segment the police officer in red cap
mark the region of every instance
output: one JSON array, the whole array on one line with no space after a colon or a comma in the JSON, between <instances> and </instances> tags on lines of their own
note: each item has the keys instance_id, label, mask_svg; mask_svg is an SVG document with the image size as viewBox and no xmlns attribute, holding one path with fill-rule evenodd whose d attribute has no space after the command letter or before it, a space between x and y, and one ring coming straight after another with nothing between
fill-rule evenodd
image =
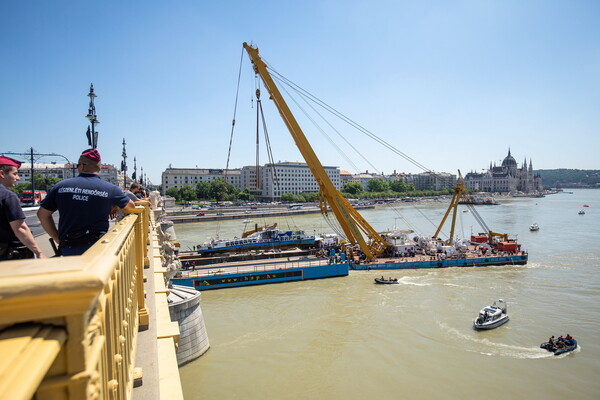
<instances>
[{"instance_id":1,"label":"police officer in red cap","mask_svg":"<svg viewBox=\"0 0 600 400\"><path fill-rule=\"evenodd\" d=\"M21 207L17 195L6 187L13 187L20 179L18 172L21 162L5 156L0 156L0 260L28 258L45 258L34 238L25 221L25 215Z\"/></svg>"},{"instance_id":2,"label":"police officer in red cap","mask_svg":"<svg viewBox=\"0 0 600 400\"><path fill-rule=\"evenodd\" d=\"M116 206L124 210L135 209L135 204L118 187L109 182L102 180L99 176L101 156L96 149L88 149L81 154L77 166L79 176L61 181L52 188L41 205L37 214L43 227L53 240L59 244L60 253L65 256L82 254L89 248L103 235L108 231L109 225L108 219L112 208ZM59 225L57 229L51 214L59 210Z\"/></svg>"}]
</instances>

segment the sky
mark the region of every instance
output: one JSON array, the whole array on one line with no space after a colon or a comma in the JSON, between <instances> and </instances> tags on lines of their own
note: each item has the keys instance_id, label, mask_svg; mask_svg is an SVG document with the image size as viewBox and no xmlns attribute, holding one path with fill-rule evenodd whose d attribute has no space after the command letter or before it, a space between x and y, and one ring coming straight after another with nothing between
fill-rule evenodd
<instances>
[{"instance_id":1,"label":"sky","mask_svg":"<svg viewBox=\"0 0 600 400\"><path fill-rule=\"evenodd\" d=\"M551 0L379 1L336 0L274 1L58 1L2 1L0 11L0 152L27 152L32 147L39 154L57 153L74 162L87 146L86 135L89 85L95 85L99 137L98 146L104 163L120 166L125 138L128 169L132 173L134 156L139 174L142 168L151 182L158 185L165 168L235 168L256 164L256 80L242 42L258 46L261 56L273 69L420 164L410 162L322 111L308 118L299 107L294 113L322 164L355 173L367 171L388 174L393 172L418 173L428 170L450 173L480 171L493 163L500 164L509 149L519 164L532 161L534 169L600 169L600 1L590 0L555 1ZM273 161L304 161L268 95L259 85ZM259 141L259 164L269 162L263 131ZM312 109L290 90L289 104L299 103L309 116ZM39 156L35 162L48 162L53 159ZM229 151L234 114L236 121Z\"/></svg>"}]
</instances>

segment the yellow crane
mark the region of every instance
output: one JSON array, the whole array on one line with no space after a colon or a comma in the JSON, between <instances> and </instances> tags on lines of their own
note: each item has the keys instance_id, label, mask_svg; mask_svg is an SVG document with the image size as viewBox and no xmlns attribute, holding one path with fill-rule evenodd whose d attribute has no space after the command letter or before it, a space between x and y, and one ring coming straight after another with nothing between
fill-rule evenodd
<instances>
[{"instance_id":1,"label":"yellow crane","mask_svg":"<svg viewBox=\"0 0 600 400\"><path fill-rule=\"evenodd\" d=\"M352 206L340 193L334 186L284 99L269 72L267 66L260 57L258 49L244 42L243 46L250 58L255 72L261 79L275 105L320 188L320 210L326 216L330 207L344 233L351 244L358 244L368 260L380 257L389 245ZM369 243L366 242L363 233L369 239Z\"/></svg>"},{"instance_id":2,"label":"yellow crane","mask_svg":"<svg viewBox=\"0 0 600 400\"><path fill-rule=\"evenodd\" d=\"M453 211L451 228L450 237L448 242L449 246L453 244L454 233L456 220L457 212L458 205L464 190L464 180L459 169L459 178L454 190L453 196L450 204L443 218L434 235L434 237L438 237L441 230L445 223L450 211Z\"/></svg>"},{"instance_id":3,"label":"yellow crane","mask_svg":"<svg viewBox=\"0 0 600 400\"><path fill-rule=\"evenodd\" d=\"M457 211L458 206L465 189L464 179L459 169L458 173L459 177L458 181L454 189L454 193L449 206L433 237L437 237L441 231L451 210L453 211L450 236L448 241L448 245L452 245L454 236ZM504 241L509 241L508 234L495 232L490 229L472 204L467 204L467 206L477 221L486 232L488 237L488 242L491 246L496 244L496 240L493 239L497 237Z\"/></svg>"}]
</instances>

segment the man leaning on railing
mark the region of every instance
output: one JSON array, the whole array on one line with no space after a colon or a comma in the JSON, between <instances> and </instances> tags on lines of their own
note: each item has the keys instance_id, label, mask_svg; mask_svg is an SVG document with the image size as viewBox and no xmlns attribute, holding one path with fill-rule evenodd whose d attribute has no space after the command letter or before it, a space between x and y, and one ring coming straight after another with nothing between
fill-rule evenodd
<instances>
[{"instance_id":1,"label":"man leaning on railing","mask_svg":"<svg viewBox=\"0 0 600 400\"><path fill-rule=\"evenodd\" d=\"M88 149L81 154L77 167L79 176L61 181L52 188L38 210L37 214L42 226L52 239L59 244L59 253L64 256L81 255L108 231L109 225L108 219L113 207L117 206L123 210L135 210L135 204L115 184L102 180L99 176L101 156L96 149ZM58 209L60 217L58 231L51 215Z\"/></svg>"}]
</instances>

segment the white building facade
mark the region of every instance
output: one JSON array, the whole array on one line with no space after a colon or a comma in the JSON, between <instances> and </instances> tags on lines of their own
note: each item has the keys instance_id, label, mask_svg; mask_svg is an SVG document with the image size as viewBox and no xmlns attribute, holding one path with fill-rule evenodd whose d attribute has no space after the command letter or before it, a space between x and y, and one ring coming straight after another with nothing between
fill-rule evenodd
<instances>
[{"instance_id":1,"label":"white building facade","mask_svg":"<svg viewBox=\"0 0 600 400\"><path fill-rule=\"evenodd\" d=\"M319 186L307 164L299 162L278 162L280 163L267 164L263 167L261 179L262 187L262 197L268 199L275 200L280 198L282 194L289 193L297 195L304 192L319 192ZM339 167L322 166L336 189L341 191L342 185Z\"/></svg>"},{"instance_id":2,"label":"white building facade","mask_svg":"<svg viewBox=\"0 0 600 400\"><path fill-rule=\"evenodd\" d=\"M170 188L180 188L186 185L188 185L195 188L197 183L204 182L210 182L218 178L223 178L227 182L231 184L239 190L242 190L246 187L243 186L242 179L241 169L231 169L227 170L223 169L174 168L167 168L162 174L161 181L163 194Z\"/></svg>"}]
</instances>

